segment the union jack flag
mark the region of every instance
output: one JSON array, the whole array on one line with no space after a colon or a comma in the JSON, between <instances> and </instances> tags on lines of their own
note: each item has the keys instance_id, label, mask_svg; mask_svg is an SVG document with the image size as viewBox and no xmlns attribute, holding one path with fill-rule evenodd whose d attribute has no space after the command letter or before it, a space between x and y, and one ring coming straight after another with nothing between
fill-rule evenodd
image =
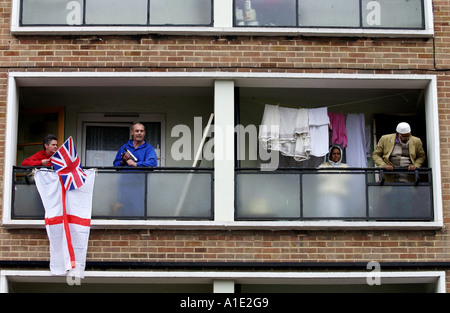
<instances>
[{"instance_id":1,"label":"union jack flag","mask_svg":"<svg viewBox=\"0 0 450 313\"><path fill-rule=\"evenodd\" d=\"M82 168L81 169L80 160L75 149L72 137L69 137L64 143L53 155L51 159L55 170L61 178L63 183L66 190L73 190L78 188L82 186L86 179L86 175Z\"/></svg>"}]
</instances>

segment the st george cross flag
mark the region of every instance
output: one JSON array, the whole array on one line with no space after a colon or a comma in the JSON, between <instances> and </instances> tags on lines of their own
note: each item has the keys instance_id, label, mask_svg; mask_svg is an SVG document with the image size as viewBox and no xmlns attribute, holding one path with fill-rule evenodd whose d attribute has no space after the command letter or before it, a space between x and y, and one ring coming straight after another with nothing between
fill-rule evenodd
<instances>
[{"instance_id":1,"label":"st george cross flag","mask_svg":"<svg viewBox=\"0 0 450 313\"><path fill-rule=\"evenodd\" d=\"M82 170L80 166L78 157L67 156L65 159L66 165L57 172L46 169L37 170L34 175L37 188L44 205L45 211L45 224L50 243L50 270L53 275L62 275L69 274L83 279L85 266L88 241L90 230L93 191L95 178L95 169ZM70 188L70 184L64 184L73 178L69 176L79 172L78 167L83 173L83 179L79 178L83 183L75 188ZM62 175L67 175L65 181ZM78 161L77 165L72 164ZM72 173L69 173L69 167ZM63 144L58 151L64 146Z\"/></svg>"}]
</instances>

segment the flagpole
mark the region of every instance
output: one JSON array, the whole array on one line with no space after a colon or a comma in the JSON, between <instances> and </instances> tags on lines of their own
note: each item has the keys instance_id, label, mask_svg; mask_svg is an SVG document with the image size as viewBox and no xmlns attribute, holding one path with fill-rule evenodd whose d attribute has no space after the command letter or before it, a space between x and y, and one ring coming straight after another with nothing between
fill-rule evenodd
<instances>
[{"instance_id":1,"label":"flagpole","mask_svg":"<svg viewBox=\"0 0 450 313\"><path fill-rule=\"evenodd\" d=\"M205 127L202 138L193 163L192 167L198 167L198 162L200 158L203 148L205 142L212 124L213 118L214 118L214 114L213 112L210 116L209 120L206 127ZM193 173L190 173L187 178L186 182L184 186L177 206L175 212L175 216L179 216L182 206L182 204L184 204L187 193L191 183L193 177Z\"/></svg>"}]
</instances>

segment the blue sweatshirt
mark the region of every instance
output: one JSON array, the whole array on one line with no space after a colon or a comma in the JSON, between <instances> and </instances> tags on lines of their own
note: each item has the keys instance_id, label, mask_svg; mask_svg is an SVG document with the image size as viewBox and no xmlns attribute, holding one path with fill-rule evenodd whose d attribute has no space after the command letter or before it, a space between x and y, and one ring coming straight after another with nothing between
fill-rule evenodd
<instances>
[{"instance_id":1,"label":"blue sweatshirt","mask_svg":"<svg viewBox=\"0 0 450 313\"><path fill-rule=\"evenodd\" d=\"M126 164L125 165L121 165L121 153L126 154L125 147L138 159L137 166L148 167L157 167L157 159L156 154L154 148L150 144L145 141L142 145L135 149L133 144L133 140L130 140L120 148L116 155L115 159L113 163L114 167L115 166L130 166Z\"/></svg>"}]
</instances>

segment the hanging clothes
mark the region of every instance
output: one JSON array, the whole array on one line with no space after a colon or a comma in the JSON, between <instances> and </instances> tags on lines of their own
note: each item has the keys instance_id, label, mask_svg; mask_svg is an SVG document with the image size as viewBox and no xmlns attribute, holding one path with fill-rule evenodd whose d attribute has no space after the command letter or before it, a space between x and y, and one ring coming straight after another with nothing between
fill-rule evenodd
<instances>
[{"instance_id":1,"label":"hanging clothes","mask_svg":"<svg viewBox=\"0 0 450 313\"><path fill-rule=\"evenodd\" d=\"M280 151L283 155L290 156L294 156L295 147L296 141L295 134L296 124L298 109L282 107L279 108L280 116L280 132L279 137L280 147Z\"/></svg>"},{"instance_id":2,"label":"hanging clothes","mask_svg":"<svg viewBox=\"0 0 450 313\"><path fill-rule=\"evenodd\" d=\"M297 114L295 131L296 141L294 157L295 161L302 161L310 159L311 148L311 144L309 124L309 110L299 108Z\"/></svg>"},{"instance_id":3,"label":"hanging clothes","mask_svg":"<svg viewBox=\"0 0 450 313\"><path fill-rule=\"evenodd\" d=\"M348 114L346 120L347 141L346 156L346 161L349 167L367 167L366 145L365 126L365 118L363 112L358 114Z\"/></svg>"},{"instance_id":4,"label":"hanging clothes","mask_svg":"<svg viewBox=\"0 0 450 313\"><path fill-rule=\"evenodd\" d=\"M329 141L329 134L328 130L330 121L327 112L327 106L322 108L309 109L310 142L311 140L311 150L310 154L314 156L320 157L324 156L328 153Z\"/></svg>"},{"instance_id":5,"label":"hanging clothes","mask_svg":"<svg viewBox=\"0 0 450 313\"><path fill-rule=\"evenodd\" d=\"M280 150L279 144L280 128L280 112L278 106L266 104L265 107L259 131L259 139L261 144L265 150Z\"/></svg>"},{"instance_id":6,"label":"hanging clothes","mask_svg":"<svg viewBox=\"0 0 450 313\"><path fill-rule=\"evenodd\" d=\"M347 144L347 135L345 123L345 115L341 113L328 113L328 114L330 121L330 125L332 130L332 134L331 145L338 144L342 146L344 148L346 148Z\"/></svg>"}]
</instances>

